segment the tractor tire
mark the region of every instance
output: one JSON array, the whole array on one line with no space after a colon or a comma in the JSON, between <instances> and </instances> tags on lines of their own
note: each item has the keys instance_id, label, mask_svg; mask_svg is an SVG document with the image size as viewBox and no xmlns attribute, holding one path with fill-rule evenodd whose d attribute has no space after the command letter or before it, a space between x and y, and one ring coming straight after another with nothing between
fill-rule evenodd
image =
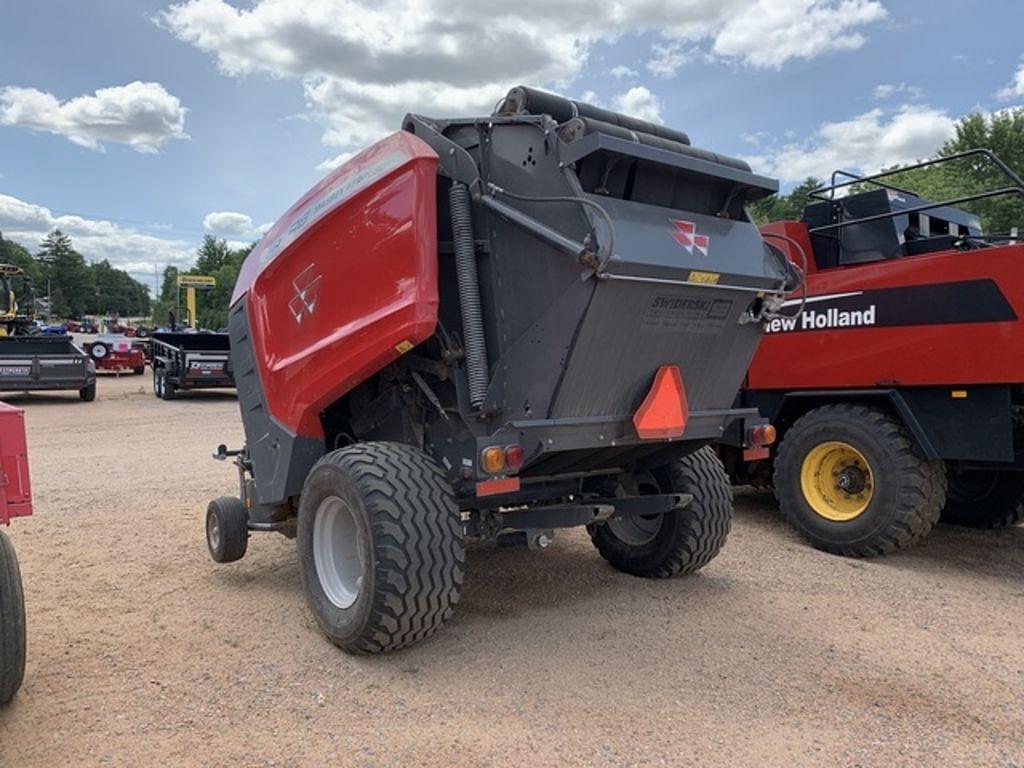
<instances>
[{"instance_id":1,"label":"tractor tire","mask_svg":"<svg viewBox=\"0 0 1024 768\"><path fill-rule=\"evenodd\" d=\"M941 522L972 528L995 530L1009 527L1024 522L1024 471L975 470L948 475L948 488L946 504L941 513Z\"/></svg>"},{"instance_id":2,"label":"tractor tire","mask_svg":"<svg viewBox=\"0 0 1024 768\"><path fill-rule=\"evenodd\" d=\"M322 457L307 476L300 499L297 537L301 577L308 604L322 630L333 643L348 653L369 654L396 650L429 637L449 619L461 594L466 551L460 514L443 471L429 456L412 446L372 441L335 450Z\"/></svg>"},{"instance_id":3,"label":"tractor tire","mask_svg":"<svg viewBox=\"0 0 1024 768\"><path fill-rule=\"evenodd\" d=\"M91 402L95 400L96 394L96 382L94 381L83 388L79 390L80 399L85 402Z\"/></svg>"},{"instance_id":4,"label":"tractor tire","mask_svg":"<svg viewBox=\"0 0 1024 768\"><path fill-rule=\"evenodd\" d=\"M864 557L884 555L908 547L926 536L937 522L946 497L945 463L923 457L912 437L901 424L884 411L860 405L840 404L819 407L806 413L787 430L778 448L774 472L775 493L780 507L793 527L816 548L838 555Z\"/></svg>"},{"instance_id":5,"label":"tractor tire","mask_svg":"<svg viewBox=\"0 0 1024 768\"><path fill-rule=\"evenodd\" d=\"M207 545L212 559L218 563L230 563L241 559L246 554L249 535L248 524L248 513L242 501L236 497L220 497L211 501L208 505L205 524Z\"/></svg>"},{"instance_id":6,"label":"tractor tire","mask_svg":"<svg viewBox=\"0 0 1024 768\"><path fill-rule=\"evenodd\" d=\"M12 544L6 534L0 531L0 706L7 705L21 686L24 676L26 653L26 622L22 586L19 568Z\"/></svg>"},{"instance_id":7,"label":"tractor tire","mask_svg":"<svg viewBox=\"0 0 1024 768\"><path fill-rule=\"evenodd\" d=\"M724 467L712 447L705 447L651 474L657 487L649 489L654 493L687 493L694 497L688 505L675 512L646 517L623 518L587 527L593 543L602 557L618 570L640 577L666 578L695 572L711 561L725 544L731 525L733 507L732 488Z\"/></svg>"}]
</instances>

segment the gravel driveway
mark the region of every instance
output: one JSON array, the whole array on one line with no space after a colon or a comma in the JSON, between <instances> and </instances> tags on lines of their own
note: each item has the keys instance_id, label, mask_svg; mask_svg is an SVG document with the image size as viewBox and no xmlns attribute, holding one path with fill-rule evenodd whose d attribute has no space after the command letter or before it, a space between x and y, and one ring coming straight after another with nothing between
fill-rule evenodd
<instances>
[{"instance_id":1,"label":"gravel driveway","mask_svg":"<svg viewBox=\"0 0 1024 768\"><path fill-rule=\"evenodd\" d=\"M9 529L22 563L29 618L29 658L25 688L0 718L0 766L114 765L436 766L1024 766L1024 527L997 535L942 527L913 551L874 562L844 560L813 551L790 533L767 494L740 494L732 537L721 556L696 577L669 582L641 580L617 573L600 559L582 531L563 532L544 553L470 546L465 595L453 622L427 643L386 657L354 658L324 641L303 601L293 543L272 534L254 536L244 561L215 567L206 554L202 520L208 498L235 491L233 467L208 458L216 443L240 444L241 428L234 396L206 392L163 403L150 394L150 377L101 377L96 403L80 403L76 394L11 398L26 409L37 515Z\"/></svg>"}]
</instances>

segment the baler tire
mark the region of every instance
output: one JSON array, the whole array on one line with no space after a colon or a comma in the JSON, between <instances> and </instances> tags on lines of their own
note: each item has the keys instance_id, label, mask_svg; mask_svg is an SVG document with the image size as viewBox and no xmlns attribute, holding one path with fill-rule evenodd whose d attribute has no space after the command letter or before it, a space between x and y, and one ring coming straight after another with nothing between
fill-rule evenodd
<instances>
[{"instance_id":1,"label":"baler tire","mask_svg":"<svg viewBox=\"0 0 1024 768\"><path fill-rule=\"evenodd\" d=\"M132 369L134 375L144 375L145 371L145 367L143 366L141 367L137 367Z\"/></svg>"},{"instance_id":2,"label":"baler tire","mask_svg":"<svg viewBox=\"0 0 1024 768\"><path fill-rule=\"evenodd\" d=\"M84 387L79 390L80 399L85 402L91 402L95 400L96 394L96 383L94 380L93 382Z\"/></svg>"},{"instance_id":3,"label":"baler tire","mask_svg":"<svg viewBox=\"0 0 1024 768\"><path fill-rule=\"evenodd\" d=\"M880 409L854 404L836 404L818 407L801 416L785 433L778 448L773 477L776 498L791 526L815 547L834 554L851 557L870 557L888 554L908 547L924 538L937 522L946 498L945 462L925 458L911 435L899 421ZM833 444L845 446L864 459L869 492L862 510L850 516L834 514L830 517L814 508L803 490L802 471L810 472L808 465L813 452ZM813 483L813 476L808 474L808 482Z\"/></svg>"},{"instance_id":4,"label":"baler tire","mask_svg":"<svg viewBox=\"0 0 1024 768\"><path fill-rule=\"evenodd\" d=\"M984 475L992 473L991 482L984 493L971 492L964 488L962 481L963 475L950 475L946 504L941 513L941 522L971 528L993 530L1003 529L1024 522L1024 472L997 470L979 470L963 474Z\"/></svg>"},{"instance_id":5,"label":"baler tire","mask_svg":"<svg viewBox=\"0 0 1024 768\"><path fill-rule=\"evenodd\" d=\"M212 559L218 563L229 563L242 559L246 553L249 535L248 526L248 513L242 501L236 497L219 497L209 503L206 516L206 541Z\"/></svg>"},{"instance_id":6,"label":"baler tire","mask_svg":"<svg viewBox=\"0 0 1024 768\"><path fill-rule=\"evenodd\" d=\"M650 541L641 544L625 542L608 524L588 526L592 541L602 557L618 570L640 577L666 578L693 573L708 564L723 547L730 531L733 511L732 487L722 462L709 445L653 473L662 493L692 494L691 502L680 510L662 515L660 528Z\"/></svg>"},{"instance_id":7,"label":"baler tire","mask_svg":"<svg viewBox=\"0 0 1024 768\"><path fill-rule=\"evenodd\" d=\"M21 686L24 676L26 653L26 622L22 584L17 559L12 545L7 535L0 531L0 706L7 705Z\"/></svg>"},{"instance_id":8,"label":"baler tire","mask_svg":"<svg viewBox=\"0 0 1024 768\"><path fill-rule=\"evenodd\" d=\"M449 619L460 597L466 553L461 518L445 474L432 458L414 447L398 443L371 442L348 446L326 454L314 465L305 482L299 504L297 541L302 582L307 602L322 630L333 643L348 653L369 654L396 650L429 637ZM336 527L340 523L355 534L340 543L356 542L348 556L338 553ZM352 572L341 574L343 568L353 569L352 561L360 574L349 591L344 581L352 581ZM326 576L330 597L317 565L318 552L323 569L334 568Z\"/></svg>"}]
</instances>

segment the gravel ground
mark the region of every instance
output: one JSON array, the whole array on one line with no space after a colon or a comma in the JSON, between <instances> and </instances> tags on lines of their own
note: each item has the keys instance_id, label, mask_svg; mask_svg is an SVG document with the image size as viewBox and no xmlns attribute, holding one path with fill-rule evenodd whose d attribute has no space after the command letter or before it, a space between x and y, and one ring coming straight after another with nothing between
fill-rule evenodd
<instances>
[{"instance_id":1,"label":"gravel ground","mask_svg":"<svg viewBox=\"0 0 1024 768\"><path fill-rule=\"evenodd\" d=\"M465 595L453 622L430 641L390 656L353 659L321 637L301 595L294 544L277 535L255 536L243 562L217 567L207 557L201 524L207 499L234 490L233 467L208 459L216 443L240 444L241 429L234 397L208 392L165 404L151 396L148 377L101 378L96 403L81 403L75 394L10 398L26 409L37 515L14 523L10 531L21 559L29 617L29 657L25 688L0 718L0 766L66 765L483 766L516 765L669 766L1023 766L1024 751L1024 527L996 535L942 527L914 551L878 561L847 561L811 550L790 532L766 494L740 494L733 533L724 552L698 576L669 582L641 580L617 573L600 560L582 531L563 533L545 553L470 546Z\"/></svg>"}]
</instances>

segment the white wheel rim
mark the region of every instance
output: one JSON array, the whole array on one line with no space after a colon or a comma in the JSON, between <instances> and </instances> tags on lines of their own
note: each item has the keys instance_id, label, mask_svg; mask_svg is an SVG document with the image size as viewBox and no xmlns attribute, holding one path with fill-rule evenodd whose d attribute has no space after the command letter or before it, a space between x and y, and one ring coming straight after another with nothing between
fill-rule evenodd
<instances>
[{"instance_id":1,"label":"white wheel rim","mask_svg":"<svg viewBox=\"0 0 1024 768\"><path fill-rule=\"evenodd\" d=\"M221 533L218 519L216 513L209 516L207 528L207 534L212 549L216 551L220 548Z\"/></svg>"},{"instance_id":2,"label":"white wheel rim","mask_svg":"<svg viewBox=\"0 0 1024 768\"><path fill-rule=\"evenodd\" d=\"M313 550L315 567L322 590L331 603L341 609L348 609L357 601L363 582L366 558L361 527L356 517L342 499L336 496L329 496L322 500L316 512L313 531Z\"/></svg>"}]
</instances>

